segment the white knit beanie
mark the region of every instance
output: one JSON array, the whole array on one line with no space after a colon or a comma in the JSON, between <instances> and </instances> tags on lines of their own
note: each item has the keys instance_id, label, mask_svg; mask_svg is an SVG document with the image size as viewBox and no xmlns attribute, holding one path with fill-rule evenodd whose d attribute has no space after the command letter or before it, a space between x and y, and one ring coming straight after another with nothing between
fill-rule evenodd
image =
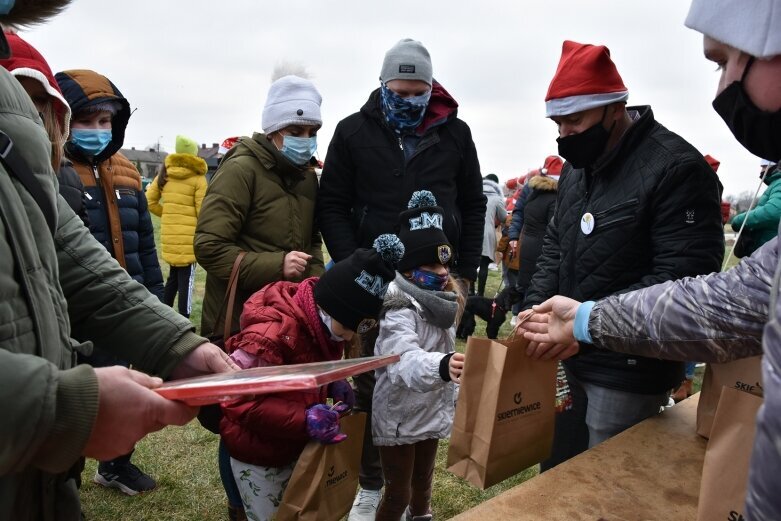
<instances>
[{"instance_id":1,"label":"white knit beanie","mask_svg":"<svg viewBox=\"0 0 781 521\"><path fill-rule=\"evenodd\" d=\"M781 54L781 2L774 0L693 0L685 24L688 27L757 58L769 58Z\"/></svg>"},{"instance_id":2,"label":"white knit beanie","mask_svg":"<svg viewBox=\"0 0 781 521\"><path fill-rule=\"evenodd\" d=\"M295 76L289 75L276 80L270 87L262 115L262 128L264 133L268 134L294 124L305 125L322 125L320 108L322 97L311 81Z\"/></svg>"}]
</instances>

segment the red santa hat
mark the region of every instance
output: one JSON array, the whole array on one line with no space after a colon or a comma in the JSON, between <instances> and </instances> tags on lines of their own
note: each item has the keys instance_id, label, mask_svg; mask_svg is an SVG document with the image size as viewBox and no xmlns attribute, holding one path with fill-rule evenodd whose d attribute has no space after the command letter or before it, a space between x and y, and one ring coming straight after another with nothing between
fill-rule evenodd
<instances>
[{"instance_id":1,"label":"red santa hat","mask_svg":"<svg viewBox=\"0 0 781 521\"><path fill-rule=\"evenodd\" d=\"M546 158L542 170L541 168L541 173L545 175L552 176L559 176L562 170L564 162L560 157L555 155L551 155Z\"/></svg>"},{"instance_id":2,"label":"red santa hat","mask_svg":"<svg viewBox=\"0 0 781 521\"><path fill-rule=\"evenodd\" d=\"M218 149L218 154L222 155L226 154L236 143L239 139L239 137L229 137L224 140L220 145Z\"/></svg>"},{"instance_id":3,"label":"red santa hat","mask_svg":"<svg viewBox=\"0 0 781 521\"><path fill-rule=\"evenodd\" d=\"M47 62L40 52L17 34L6 31L5 35L11 50L11 55L8 59L0 60L0 64L15 77L29 77L39 82L52 99L54 108L60 123L63 141L67 140L70 128L71 110L61 91Z\"/></svg>"},{"instance_id":4,"label":"red santa hat","mask_svg":"<svg viewBox=\"0 0 781 521\"><path fill-rule=\"evenodd\" d=\"M562 53L558 67L549 87L546 97L546 117L563 116L618 102L625 102L628 98L628 92L611 58L609 49L601 45L583 44L566 40L563 44Z\"/></svg>"}]
</instances>

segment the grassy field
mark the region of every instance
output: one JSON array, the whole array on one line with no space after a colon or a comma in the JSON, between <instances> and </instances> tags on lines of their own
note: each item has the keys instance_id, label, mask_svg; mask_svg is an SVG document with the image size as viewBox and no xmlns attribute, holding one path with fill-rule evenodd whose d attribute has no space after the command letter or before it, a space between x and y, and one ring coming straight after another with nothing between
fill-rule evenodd
<instances>
[{"instance_id":1,"label":"grassy field","mask_svg":"<svg viewBox=\"0 0 781 521\"><path fill-rule=\"evenodd\" d=\"M115 490L105 489L91 482L97 466L95 461L89 460L84 475L82 494L83 509L89 521L116 520L213 520L226 519L226 503L217 468L217 438L194 421L183 427L170 427L148 436L138 444L133 461L158 481L158 488L152 492L133 497L126 496ZM448 443L442 440L439 447L434 479L432 507L436 519L447 519L484 501L536 475L538 469L534 466L515 477L482 492L444 470ZM199 266L197 270L193 310L191 320L198 328L206 273ZM489 275L486 295L495 295L500 283L500 272L491 271ZM475 335L484 335L485 323L479 320ZM510 332L509 319L501 329L500 336L507 336ZM702 370L698 368L694 392L699 390ZM457 340L457 350L464 351L464 341ZM166 278L168 267L160 260ZM157 229L160 221L153 217Z\"/></svg>"}]
</instances>

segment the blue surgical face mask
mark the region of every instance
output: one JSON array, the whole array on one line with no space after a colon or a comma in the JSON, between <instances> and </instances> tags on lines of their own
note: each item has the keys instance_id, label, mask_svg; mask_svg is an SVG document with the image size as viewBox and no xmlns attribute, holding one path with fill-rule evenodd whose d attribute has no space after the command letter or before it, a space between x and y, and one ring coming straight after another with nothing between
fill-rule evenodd
<instances>
[{"instance_id":1,"label":"blue surgical face mask","mask_svg":"<svg viewBox=\"0 0 781 521\"><path fill-rule=\"evenodd\" d=\"M380 91L381 99L382 111L389 126L399 133L416 129L422 123L431 95L431 90L421 95L407 98L403 98L383 84Z\"/></svg>"},{"instance_id":2,"label":"blue surgical face mask","mask_svg":"<svg viewBox=\"0 0 781 521\"><path fill-rule=\"evenodd\" d=\"M329 333L331 340L335 342L341 342L345 340L341 336L337 335L333 332L333 321L331 316L326 313L318 307L318 313L321 319Z\"/></svg>"},{"instance_id":3,"label":"blue surgical face mask","mask_svg":"<svg viewBox=\"0 0 781 521\"><path fill-rule=\"evenodd\" d=\"M314 155L317 149L317 144L316 135L308 138L284 135L283 138L283 145L280 151L289 161L295 165L300 166L306 165Z\"/></svg>"},{"instance_id":4,"label":"blue surgical face mask","mask_svg":"<svg viewBox=\"0 0 781 521\"><path fill-rule=\"evenodd\" d=\"M93 157L99 155L108 145L112 139L112 133L111 129L71 129L71 140L76 147L83 151L86 156Z\"/></svg>"},{"instance_id":5,"label":"blue surgical face mask","mask_svg":"<svg viewBox=\"0 0 781 521\"><path fill-rule=\"evenodd\" d=\"M410 279L414 284L423 289L439 291L443 291L447 284L449 277L448 273L441 275L430 271L418 269L413 269L410 276Z\"/></svg>"}]
</instances>

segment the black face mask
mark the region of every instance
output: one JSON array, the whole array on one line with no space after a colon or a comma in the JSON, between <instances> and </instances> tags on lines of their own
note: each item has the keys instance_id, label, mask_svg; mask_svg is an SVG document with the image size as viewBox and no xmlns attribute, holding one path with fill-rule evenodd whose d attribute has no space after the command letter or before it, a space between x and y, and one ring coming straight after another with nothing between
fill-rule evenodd
<instances>
[{"instance_id":1,"label":"black face mask","mask_svg":"<svg viewBox=\"0 0 781 521\"><path fill-rule=\"evenodd\" d=\"M732 83L714 99L713 104L714 109L724 120L738 142L753 154L761 158L773 161L781 160L781 110L774 112L763 111L755 106L746 93L743 84L746 75L754 60L752 56L740 80Z\"/></svg>"},{"instance_id":2,"label":"black face mask","mask_svg":"<svg viewBox=\"0 0 781 521\"><path fill-rule=\"evenodd\" d=\"M606 114L607 105L603 114L603 118L597 123L581 133L557 138L558 148L559 155L572 164L574 168L584 168L593 165L602 154L605 149L612 130L605 129L602 123Z\"/></svg>"}]
</instances>

